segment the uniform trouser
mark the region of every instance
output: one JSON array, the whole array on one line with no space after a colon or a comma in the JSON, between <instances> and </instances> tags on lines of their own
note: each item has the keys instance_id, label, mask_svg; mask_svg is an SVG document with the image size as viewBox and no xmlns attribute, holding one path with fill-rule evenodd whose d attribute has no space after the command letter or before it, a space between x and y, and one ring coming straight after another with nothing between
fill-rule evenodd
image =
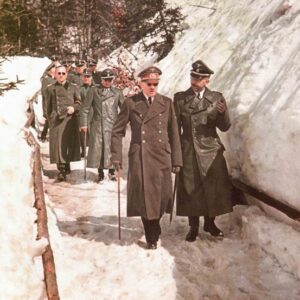
<instances>
[{"instance_id":1,"label":"uniform trouser","mask_svg":"<svg viewBox=\"0 0 300 300\"><path fill-rule=\"evenodd\" d=\"M194 227L199 227L199 218L201 217L197 216L189 216L188 218L189 222L189 226ZM205 217L203 218L207 221L214 221L215 218L213 217Z\"/></svg>"},{"instance_id":2,"label":"uniform trouser","mask_svg":"<svg viewBox=\"0 0 300 300\"><path fill-rule=\"evenodd\" d=\"M86 147L88 146L89 138L89 133L88 131L86 132L81 131L80 134L80 142L83 156L85 156L85 153L86 149L84 148L85 136L86 134Z\"/></svg>"},{"instance_id":3,"label":"uniform trouser","mask_svg":"<svg viewBox=\"0 0 300 300\"><path fill-rule=\"evenodd\" d=\"M159 240L159 236L161 233L161 228L159 223L160 221L160 219L150 220L144 219L146 218L141 217L144 227L145 234L146 240L149 243L153 243L158 241Z\"/></svg>"},{"instance_id":4,"label":"uniform trouser","mask_svg":"<svg viewBox=\"0 0 300 300\"><path fill-rule=\"evenodd\" d=\"M46 138L48 132L49 126L49 122L47 118L45 121L45 123L41 134L41 138L43 139L47 139Z\"/></svg>"}]
</instances>

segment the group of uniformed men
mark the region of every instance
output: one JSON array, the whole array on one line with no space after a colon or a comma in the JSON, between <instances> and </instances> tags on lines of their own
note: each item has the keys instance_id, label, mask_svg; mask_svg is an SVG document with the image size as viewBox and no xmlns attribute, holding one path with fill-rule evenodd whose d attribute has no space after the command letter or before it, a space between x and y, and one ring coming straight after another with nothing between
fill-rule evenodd
<instances>
[{"instance_id":1,"label":"group of uniformed men","mask_svg":"<svg viewBox=\"0 0 300 300\"><path fill-rule=\"evenodd\" d=\"M188 216L190 228L185 239L190 242L196 241L199 231L199 217L204 216L204 231L217 238L222 238L224 234L215 223L215 217L232 211L231 188L226 164L223 154L224 149L216 130L227 131L231 125L226 102L221 93L212 91L206 87L213 72L201 59L193 62L190 74L191 86L185 91L176 93L173 101L157 92L162 71L154 66L147 68L138 74L140 91L132 96L124 98L122 91L112 86L115 75L112 69L106 69L100 73L100 85L95 84L94 70L87 68L82 60L76 64L76 74L69 76L66 64L49 65L42 87L44 113L49 123L50 135L50 162L58 164L58 180L65 180L70 170L70 162L80 160L80 132L85 135L89 132L87 167L98 168L100 181L104 179L103 169L109 169L110 178L115 179L115 170L119 171L122 167L122 139L125 135L127 124L131 126L131 139L128 155L127 216L140 216L144 226L147 249L156 249L161 232L160 219L164 213L171 213L173 205L171 172L176 173L177 187L177 216ZM96 67L96 61L91 63Z\"/></svg>"}]
</instances>

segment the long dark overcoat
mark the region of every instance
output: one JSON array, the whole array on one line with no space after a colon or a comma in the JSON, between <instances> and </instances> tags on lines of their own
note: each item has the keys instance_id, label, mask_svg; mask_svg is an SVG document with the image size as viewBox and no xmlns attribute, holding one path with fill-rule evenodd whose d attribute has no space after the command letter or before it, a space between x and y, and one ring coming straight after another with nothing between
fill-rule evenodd
<instances>
[{"instance_id":1,"label":"long dark overcoat","mask_svg":"<svg viewBox=\"0 0 300 300\"><path fill-rule=\"evenodd\" d=\"M50 135L49 139L50 155L50 163L64 163L72 161L78 161L81 159L80 152L80 142L78 118L77 116L81 103L79 88L76 84L71 83L67 81L63 86L57 82L47 87L46 91L47 115L49 122ZM67 114L67 106L73 106L75 110L75 113L71 115Z\"/></svg>"},{"instance_id":2,"label":"long dark overcoat","mask_svg":"<svg viewBox=\"0 0 300 300\"><path fill-rule=\"evenodd\" d=\"M231 187L226 164L223 154L224 148L217 133L216 128L222 131L227 131L231 125L229 117L228 110L223 114L218 113L216 109L216 104L218 100L226 101L221 93L212 91L206 88L202 99L197 98L191 87L183 92L176 93L174 99L174 104L178 122L179 130L181 133L181 141L183 160L183 167L179 173L177 195L177 215L184 216L208 216L212 217L230 212L232 211L231 196Z\"/></svg>"},{"instance_id":3,"label":"long dark overcoat","mask_svg":"<svg viewBox=\"0 0 300 300\"><path fill-rule=\"evenodd\" d=\"M124 97L122 91L116 88L103 89L102 87L97 87L95 86L90 89L87 94L86 100L83 104L80 115L80 120L81 126L87 126L88 122L88 116L91 109L93 110L93 116L91 120L89 140L89 150L87 160L87 167L92 168L100 168L104 169L112 167L111 162L111 137L113 126L117 118L118 110L124 101Z\"/></svg>"},{"instance_id":4,"label":"long dark overcoat","mask_svg":"<svg viewBox=\"0 0 300 300\"><path fill-rule=\"evenodd\" d=\"M127 212L128 216L141 216L150 220L157 219L161 217L164 212L170 212L172 201L172 191L171 166L182 166L182 159L179 135L176 117L172 101L168 98L159 94L156 95L153 102L150 107L142 92L125 100L113 129L112 136L112 161L122 161L122 139L125 135L127 123L130 123L132 136L128 154L129 158L127 193Z\"/></svg>"}]
</instances>

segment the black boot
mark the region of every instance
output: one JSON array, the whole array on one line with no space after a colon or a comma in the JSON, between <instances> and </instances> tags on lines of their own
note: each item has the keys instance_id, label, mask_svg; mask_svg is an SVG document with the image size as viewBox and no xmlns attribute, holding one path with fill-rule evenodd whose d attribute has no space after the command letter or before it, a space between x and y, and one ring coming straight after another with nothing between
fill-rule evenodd
<instances>
[{"instance_id":1,"label":"black boot","mask_svg":"<svg viewBox=\"0 0 300 300\"><path fill-rule=\"evenodd\" d=\"M185 240L191 242L195 241L198 235L199 229L199 227L191 226L189 231L186 236Z\"/></svg>"},{"instance_id":2,"label":"black boot","mask_svg":"<svg viewBox=\"0 0 300 300\"><path fill-rule=\"evenodd\" d=\"M205 231L209 233L213 236L215 237L222 238L224 237L224 233L217 227L214 221L216 219L213 217L204 217L204 228L203 226L204 231Z\"/></svg>"},{"instance_id":3,"label":"black boot","mask_svg":"<svg viewBox=\"0 0 300 300\"><path fill-rule=\"evenodd\" d=\"M59 173L58 173L57 177L57 181L65 181L66 179L66 164L64 163L58 163L57 165Z\"/></svg>"},{"instance_id":4,"label":"black boot","mask_svg":"<svg viewBox=\"0 0 300 300\"><path fill-rule=\"evenodd\" d=\"M109 175L109 179L112 181L116 181L116 179L115 170L113 169L109 169L109 173L108 171Z\"/></svg>"},{"instance_id":5,"label":"black boot","mask_svg":"<svg viewBox=\"0 0 300 300\"><path fill-rule=\"evenodd\" d=\"M104 173L103 169L98 169L98 182L100 182L104 180Z\"/></svg>"},{"instance_id":6,"label":"black boot","mask_svg":"<svg viewBox=\"0 0 300 300\"><path fill-rule=\"evenodd\" d=\"M70 164L71 163L66 163L65 168L65 172L67 175L71 173Z\"/></svg>"},{"instance_id":7,"label":"black boot","mask_svg":"<svg viewBox=\"0 0 300 300\"><path fill-rule=\"evenodd\" d=\"M157 242L147 242L146 249L153 250L157 249Z\"/></svg>"}]
</instances>

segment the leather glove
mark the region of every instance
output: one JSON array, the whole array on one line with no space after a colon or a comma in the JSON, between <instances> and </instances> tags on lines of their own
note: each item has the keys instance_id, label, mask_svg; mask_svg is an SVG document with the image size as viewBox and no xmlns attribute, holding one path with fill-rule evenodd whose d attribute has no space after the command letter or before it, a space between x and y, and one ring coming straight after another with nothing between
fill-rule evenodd
<instances>
[{"instance_id":1,"label":"leather glove","mask_svg":"<svg viewBox=\"0 0 300 300\"><path fill-rule=\"evenodd\" d=\"M176 174L178 174L180 171L181 167L179 166L173 166L172 168L172 172Z\"/></svg>"}]
</instances>

